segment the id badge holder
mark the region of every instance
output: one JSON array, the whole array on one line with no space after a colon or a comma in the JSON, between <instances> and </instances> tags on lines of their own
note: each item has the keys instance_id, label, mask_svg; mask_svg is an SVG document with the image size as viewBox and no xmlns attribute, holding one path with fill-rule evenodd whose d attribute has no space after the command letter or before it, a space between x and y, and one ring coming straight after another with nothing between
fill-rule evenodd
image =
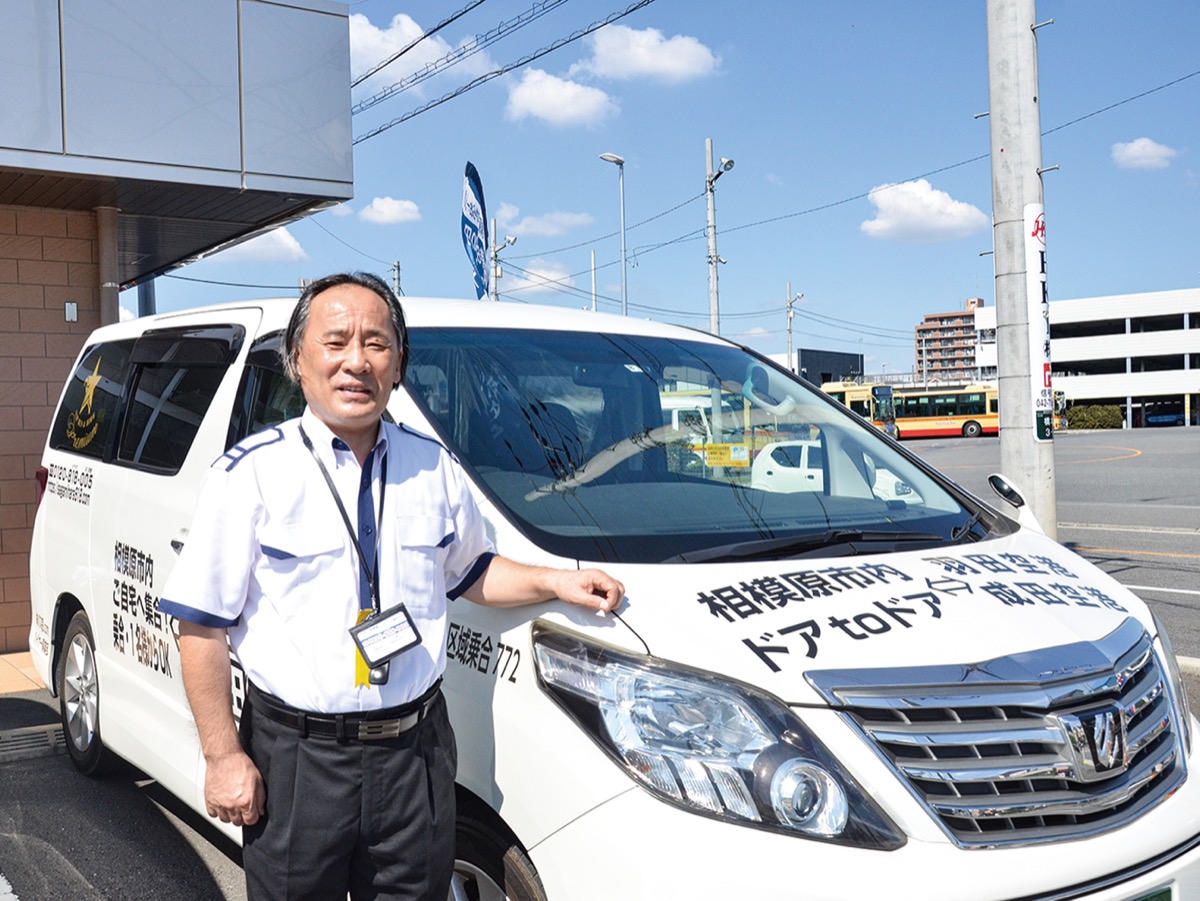
<instances>
[{"instance_id":1,"label":"id badge holder","mask_svg":"<svg viewBox=\"0 0 1200 901\"><path fill-rule=\"evenodd\" d=\"M350 634L371 671L371 683L380 684L387 681L387 664L394 657L420 644L421 637L406 606L402 603L380 614L372 616L363 622L349 629Z\"/></svg>"}]
</instances>

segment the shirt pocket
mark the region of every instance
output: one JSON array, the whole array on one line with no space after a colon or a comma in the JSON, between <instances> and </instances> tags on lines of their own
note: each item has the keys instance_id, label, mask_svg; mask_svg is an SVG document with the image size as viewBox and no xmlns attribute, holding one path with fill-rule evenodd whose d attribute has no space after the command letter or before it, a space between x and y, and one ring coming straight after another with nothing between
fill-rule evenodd
<instances>
[{"instance_id":1,"label":"shirt pocket","mask_svg":"<svg viewBox=\"0 0 1200 901\"><path fill-rule=\"evenodd\" d=\"M302 636L342 634L354 621L354 611L358 608L356 571L350 569L346 561L346 534L333 526L342 524L338 521L322 522L311 516L306 522L276 522L262 527L258 535L260 556L255 570L261 606L274 612L278 623L286 630L279 640L298 642L311 640Z\"/></svg>"},{"instance_id":2,"label":"shirt pocket","mask_svg":"<svg viewBox=\"0 0 1200 901\"><path fill-rule=\"evenodd\" d=\"M301 579L310 577L325 569L344 552L344 537L341 533L310 523L281 523L264 526L259 535L263 569L282 579L294 578Z\"/></svg>"},{"instance_id":3,"label":"shirt pocket","mask_svg":"<svg viewBox=\"0 0 1200 901\"><path fill-rule=\"evenodd\" d=\"M437 515L401 514L394 521L397 567L396 580L400 586L401 598L412 612L428 612L435 615L444 608L446 601L444 562L448 548L454 539L454 526L452 520Z\"/></svg>"}]
</instances>

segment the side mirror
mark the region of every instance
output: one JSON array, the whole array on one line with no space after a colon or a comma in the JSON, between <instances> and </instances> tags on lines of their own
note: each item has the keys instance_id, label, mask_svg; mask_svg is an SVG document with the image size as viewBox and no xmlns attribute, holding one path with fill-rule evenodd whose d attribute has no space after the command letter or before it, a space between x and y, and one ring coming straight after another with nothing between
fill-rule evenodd
<instances>
[{"instance_id":1,"label":"side mirror","mask_svg":"<svg viewBox=\"0 0 1200 901\"><path fill-rule=\"evenodd\" d=\"M1022 494L1008 478L998 473L992 473L987 479L989 485L996 494L1016 510L1018 523L1023 526L1039 533L1046 534L1027 504Z\"/></svg>"}]
</instances>

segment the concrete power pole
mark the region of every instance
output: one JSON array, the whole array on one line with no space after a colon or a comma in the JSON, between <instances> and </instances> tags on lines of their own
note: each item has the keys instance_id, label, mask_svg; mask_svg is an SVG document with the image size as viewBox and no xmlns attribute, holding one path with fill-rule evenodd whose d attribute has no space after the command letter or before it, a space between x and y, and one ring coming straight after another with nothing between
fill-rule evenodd
<instances>
[{"instance_id":1,"label":"concrete power pole","mask_svg":"<svg viewBox=\"0 0 1200 901\"><path fill-rule=\"evenodd\" d=\"M993 227L1000 409L1001 470L1020 488L1038 522L1049 536L1055 539L1057 522L1052 433L1053 400L1050 379L1050 349L1042 174L1035 0L986 0L991 154L993 181Z\"/></svg>"},{"instance_id":2,"label":"concrete power pole","mask_svg":"<svg viewBox=\"0 0 1200 901\"><path fill-rule=\"evenodd\" d=\"M791 372L796 373L798 368L793 353L793 336L792 331L794 314L793 305L803 298L803 294L792 295L791 281L788 281L786 289L787 305L787 367Z\"/></svg>"},{"instance_id":3,"label":"concrete power pole","mask_svg":"<svg viewBox=\"0 0 1200 901\"><path fill-rule=\"evenodd\" d=\"M707 163L706 182L707 216L707 257L709 273L710 332L715 335L720 335L719 322L718 265L719 259L716 246L715 199L714 184L717 176L713 168L713 148L711 138L706 138L706 159Z\"/></svg>"},{"instance_id":4,"label":"concrete power pole","mask_svg":"<svg viewBox=\"0 0 1200 901\"><path fill-rule=\"evenodd\" d=\"M491 227L490 232L491 240L490 255L490 294L492 302L498 302L498 282L502 274L502 269L500 265L498 256L500 248L498 244L498 238L496 230L496 219L492 218L490 223Z\"/></svg>"}]
</instances>

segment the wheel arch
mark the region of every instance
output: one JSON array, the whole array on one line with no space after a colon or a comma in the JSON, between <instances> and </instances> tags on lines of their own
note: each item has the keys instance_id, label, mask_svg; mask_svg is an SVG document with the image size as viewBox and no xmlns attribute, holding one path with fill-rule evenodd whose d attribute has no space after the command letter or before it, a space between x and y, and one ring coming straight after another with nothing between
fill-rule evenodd
<instances>
[{"instance_id":1,"label":"wheel arch","mask_svg":"<svg viewBox=\"0 0 1200 901\"><path fill-rule=\"evenodd\" d=\"M527 854L529 850L499 813L489 804L468 788L456 782L455 787L456 804L460 812L465 810L470 812L475 818L485 823L493 830Z\"/></svg>"},{"instance_id":2,"label":"wheel arch","mask_svg":"<svg viewBox=\"0 0 1200 901\"><path fill-rule=\"evenodd\" d=\"M57 674L66 634L70 624L76 613L85 611L83 605L78 598L68 592L64 592L57 598L54 608L51 627L52 633L50 656L50 677L47 688L52 697L58 696Z\"/></svg>"},{"instance_id":3,"label":"wheel arch","mask_svg":"<svg viewBox=\"0 0 1200 901\"><path fill-rule=\"evenodd\" d=\"M456 819L456 880L463 876L472 881L481 878L489 880L489 892L478 895L490 899L502 897L516 901L547 901L546 891L527 848L499 813L480 797L456 782L456 803L458 807Z\"/></svg>"}]
</instances>

